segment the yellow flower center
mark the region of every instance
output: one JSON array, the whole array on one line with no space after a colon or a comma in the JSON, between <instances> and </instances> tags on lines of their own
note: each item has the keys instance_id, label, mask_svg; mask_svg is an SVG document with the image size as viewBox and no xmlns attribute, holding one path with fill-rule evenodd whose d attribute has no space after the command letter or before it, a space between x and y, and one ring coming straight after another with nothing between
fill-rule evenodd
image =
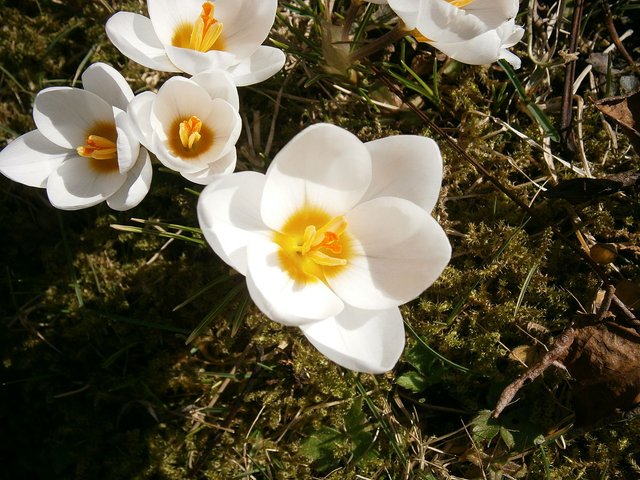
<instances>
[{"instance_id":1,"label":"yellow flower center","mask_svg":"<svg viewBox=\"0 0 640 480\"><path fill-rule=\"evenodd\" d=\"M114 124L110 123L97 123L88 130L86 144L76 148L78 155L89 159L91 168L102 173L118 170L117 151L117 132Z\"/></svg>"},{"instance_id":2,"label":"yellow flower center","mask_svg":"<svg viewBox=\"0 0 640 480\"><path fill-rule=\"evenodd\" d=\"M185 159L197 157L208 150L212 146L214 138L213 132L196 116L191 116L188 118L177 118L169 129L168 148L178 157Z\"/></svg>"},{"instance_id":3,"label":"yellow flower center","mask_svg":"<svg viewBox=\"0 0 640 480\"><path fill-rule=\"evenodd\" d=\"M179 133L180 139L183 147L191 150L194 146L201 138L202 121L197 116L192 116L187 120L180 122Z\"/></svg>"},{"instance_id":4,"label":"yellow flower center","mask_svg":"<svg viewBox=\"0 0 640 480\"><path fill-rule=\"evenodd\" d=\"M177 27L172 38L172 45L183 48L187 48L202 52L206 52L212 50L224 50L224 47L221 36L223 29L223 24L214 17L215 7L213 3L208 1L202 4L202 10L200 15L194 23L185 22Z\"/></svg>"},{"instance_id":5,"label":"yellow flower center","mask_svg":"<svg viewBox=\"0 0 640 480\"><path fill-rule=\"evenodd\" d=\"M286 222L279 232L274 234L274 241L281 247L278 253L279 260L282 268L295 280L305 282L320 280L326 282L326 278L339 273L347 264L352 252L350 237L346 232L347 223L343 216L333 218L321 209L306 206L295 213Z\"/></svg>"}]
</instances>

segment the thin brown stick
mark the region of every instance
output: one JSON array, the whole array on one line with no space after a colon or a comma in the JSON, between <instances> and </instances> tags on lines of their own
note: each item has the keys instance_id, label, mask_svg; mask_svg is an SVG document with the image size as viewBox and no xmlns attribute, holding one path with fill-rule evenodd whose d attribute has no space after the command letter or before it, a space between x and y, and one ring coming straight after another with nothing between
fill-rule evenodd
<instances>
[{"instance_id":1,"label":"thin brown stick","mask_svg":"<svg viewBox=\"0 0 640 480\"><path fill-rule=\"evenodd\" d=\"M617 296L613 295L612 300L615 305L620 312L626 317L627 323L639 333L640 333L640 321L635 316Z\"/></svg>"},{"instance_id":2,"label":"thin brown stick","mask_svg":"<svg viewBox=\"0 0 640 480\"><path fill-rule=\"evenodd\" d=\"M613 299L615 295L615 287L612 285L608 285L605 289L605 294L596 314L595 322L597 323L601 322L606 314L609 310Z\"/></svg>"},{"instance_id":3,"label":"thin brown stick","mask_svg":"<svg viewBox=\"0 0 640 480\"><path fill-rule=\"evenodd\" d=\"M560 133L565 146L571 155L575 155L576 151L575 139L573 137L572 125L573 121L572 109L573 105L573 84L575 77L576 65L576 61L572 60L567 63L565 71L564 85L562 99L562 103ZM580 35L580 29L582 21L582 15L584 7L584 0L576 0L573 15L571 31L568 49L568 55L574 54L577 50L578 42Z\"/></svg>"},{"instance_id":4,"label":"thin brown stick","mask_svg":"<svg viewBox=\"0 0 640 480\"><path fill-rule=\"evenodd\" d=\"M622 43L613 22L613 16L609 5L607 0L603 0L602 2L607 18L606 25L612 40L618 50L630 67L636 71L639 71L638 67L631 56L626 49Z\"/></svg>"},{"instance_id":5,"label":"thin brown stick","mask_svg":"<svg viewBox=\"0 0 640 480\"><path fill-rule=\"evenodd\" d=\"M562 333L555 341L551 350L545 354L538 364L533 367L505 388L502 393L497 403L492 416L496 419L508 405L523 386L539 377L555 362L564 357L574 341L576 329L570 328Z\"/></svg>"}]
</instances>

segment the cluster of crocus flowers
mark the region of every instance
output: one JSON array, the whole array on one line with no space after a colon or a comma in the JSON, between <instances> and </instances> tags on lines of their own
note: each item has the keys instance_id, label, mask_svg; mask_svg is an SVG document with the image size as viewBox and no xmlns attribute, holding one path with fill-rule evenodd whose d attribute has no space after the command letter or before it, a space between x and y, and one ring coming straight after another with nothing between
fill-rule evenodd
<instances>
[{"instance_id":1,"label":"cluster of crocus flowers","mask_svg":"<svg viewBox=\"0 0 640 480\"><path fill-rule=\"evenodd\" d=\"M519 0L367 0L373 3L387 3L404 23L406 29L420 41L428 43L452 58L463 63L475 65L489 64L503 58L515 68L519 68L521 63L519 58L507 49L520 41L524 33L522 27L515 25L515 17L518 12Z\"/></svg>"},{"instance_id":2,"label":"cluster of crocus flowers","mask_svg":"<svg viewBox=\"0 0 640 480\"><path fill-rule=\"evenodd\" d=\"M35 99L33 115L37 129L14 140L0 154L0 173L25 185L45 188L53 207L72 211L105 202L115 210L128 210L139 204L149 191L152 173L149 151L166 167L195 183L206 185L198 202L198 219L206 240L224 261L246 277L249 293L257 306L270 320L298 327L319 351L340 365L356 371L379 373L392 369L404 349L404 326L399 306L417 297L438 278L450 259L451 247L443 230L430 214L438 198L442 176L442 161L438 147L430 138L397 135L364 144L348 131L329 124L310 126L294 138L274 159L266 174L251 172L232 173L236 165L236 145L241 129L237 86L253 84L270 77L282 68L285 56L280 50L262 45L273 24L278 0L148 0L149 17L120 11L107 22L107 35L121 52L138 63L157 70L192 74L191 78L173 76L155 92L147 91L135 96L125 79L111 67L101 63L91 65L82 76L83 89L66 87L45 88ZM392 6L417 4L418 0L388 0ZM462 10L473 2L458 0L449 7ZM417 12L413 28L420 28L423 11Z\"/></svg>"},{"instance_id":3,"label":"cluster of crocus flowers","mask_svg":"<svg viewBox=\"0 0 640 480\"><path fill-rule=\"evenodd\" d=\"M392 369L404 348L404 328L399 306L415 298L436 280L450 259L450 245L444 232L430 214L438 197L442 175L442 163L438 147L431 139L415 136L394 136L363 144L351 133L330 124L319 124L306 128L277 154L265 175L252 172L242 172L220 177L204 189L198 203L198 217L203 234L215 252L228 264L246 277L249 292L254 302L267 317L282 324L297 326L317 349L334 362L355 371L378 373Z\"/></svg>"},{"instance_id":4,"label":"cluster of crocus flowers","mask_svg":"<svg viewBox=\"0 0 640 480\"><path fill-rule=\"evenodd\" d=\"M269 78L281 69L285 61L284 53L279 49L262 45L272 27L277 7L277 0L218 0L212 1L192 0L148 0L149 18L132 12L118 12L108 20L106 27L107 35L115 46L126 56L140 64L156 70L168 72L185 72L192 75L211 69L228 71L238 86L254 84Z\"/></svg>"},{"instance_id":5,"label":"cluster of crocus flowers","mask_svg":"<svg viewBox=\"0 0 640 480\"><path fill-rule=\"evenodd\" d=\"M33 116L37 129L19 137L0 152L0 172L15 181L29 186L46 188L50 202L54 207L65 210L74 210L93 206L104 201L114 210L127 210L139 204L149 191L152 175L152 170L148 152L140 143L125 111L134 95L124 78L110 66L96 62L82 74L83 89L64 87L55 87L42 90L36 97L33 110Z\"/></svg>"}]
</instances>

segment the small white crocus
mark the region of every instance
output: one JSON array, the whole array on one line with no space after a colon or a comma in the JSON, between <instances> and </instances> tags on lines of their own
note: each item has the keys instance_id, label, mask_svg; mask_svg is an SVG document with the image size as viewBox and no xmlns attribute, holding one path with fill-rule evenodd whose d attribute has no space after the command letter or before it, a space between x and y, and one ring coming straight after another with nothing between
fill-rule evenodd
<instances>
[{"instance_id":1,"label":"small white crocus","mask_svg":"<svg viewBox=\"0 0 640 480\"><path fill-rule=\"evenodd\" d=\"M404 328L399 306L415 298L436 280L450 259L451 249L446 234L430 214L439 194L442 175L442 159L434 140L416 136L394 136L363 144L351 133L330 124L319 124L305 129L278 153L265 175L253 172L242 172L223 177L206 187L198 200L198 218L204 236L215 252L228 264L246 277L249 292L255 303L267 317L282 324L298 326L313 345L332 361L352 370L373 373L388 371L395 365L404 347Z\"/></svg>"},{"instance_id":2,"label":"small white crocus","mask_svg":"<svg viewBox=\"0 0 640 480\"><path fill-rule=\"evenodd\" d=\"M149 18L130 12L118 12L107 21L106 32L113 44L126 56L140 64L156 70L170 72L184 72L193 75L206 70L221 69L229 72L238 86L250 85L263 81L278 72L284 66L285 56L281 50L261 44L267 37L273 24L277 8L277 0L215 0L211 1L193 0L148 0Z\"/></svg>"},{"instance_id":3,"label":"small white crocus","mask_svg":"<svg viewBox=\"0 0 640 480\"><path fill-rule=\"evenodd\" d=\"M145 92L136 96L129 106L128 113L140 140L158 159L164 166L179 173L189 180L199 184L208 184L219 176L233 172L236 164L236 152L235 145L241 132L241 119L238 112L239 104L237 89L229 75L223 71L211 71L198 74L189 79L177 76L171 78L159 89L158 93Z\"/></svg>"},{"instance_id":4,"label":"small white crocus","mask_svg":"<svg viewBox=\"0 0 640 480\"><path fill-rule=\"evenodd\" d=\"M408 30L413 32L418 40L428 43L452 58L463 63L478 65L488 64L504 58L515 68L520 68L521 60L508 49L520 41L524 33L523 28L515 25L514 17L518 14L519 0L367 0L373 3L387 3L404 22Z\"/></svg>"},{"instance_id":5,"label":"small white crocus","mask_svg":"<svg viewBox=\"0 0 640 480\"><path fill-rule=\"evenodd\" d=\"M147 150L141 147L126 112L127 107L134 94L124 78L114 69L106 64L94 63L82 75L83 89L67 87L55 87L42 90L35 98L33 116L37 129L19 137L0 152L0 172L14 181L30 186L46 188L50 202L54 207L65 210L75 210L93 206L104 201L114 210L128 210L139 204L149 191L152 177L152 168Z\"/></svg>"}]
</instances>

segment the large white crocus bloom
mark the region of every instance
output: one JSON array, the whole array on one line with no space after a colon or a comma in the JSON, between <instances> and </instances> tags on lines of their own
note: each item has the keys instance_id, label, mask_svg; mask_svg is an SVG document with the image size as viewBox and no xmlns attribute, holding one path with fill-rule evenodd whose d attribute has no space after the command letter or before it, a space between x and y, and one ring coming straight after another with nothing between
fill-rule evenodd
<instances>
[{"instance_id":1,"label":"large white crocus bloom","mask_svg":"<svg viewBox=\"0 0 640 480\"><path fill-rule=\"evenodd\" d=\"M298 326L317 349L333 361L352 370L373 373L386 372L395 365L404 347L403 321L398 306L415 298L436 280L450 259L450 244L442 229L429 213L437 200L442 176L442 162L438 147L431 139L415 136L394 136L363 144L351 133L330 124L320 124L308 128L299 134L276 156L266 174L243 172L221 178L204 189L198 203L198 219L206 240L223 260L246 277L250 296L267 317L282 324Z\"/></svg>"},{"instance_id":2,"label":"large white crocus bloom","mask_svg":"<svg viewBox=\"0 0 640 480\"><path fill-rule=\"evenodd\" d=\"M408 29L414 32L418 40L427 42L457 61L469 64L478 65L491 63L504 58L515 68L520 68L521 60L507 49L520 41L524 33L523 28L515 25L514 19L517 14L519 6L519 0L368 0L374 3L387 3L403 21Z\"/></svg>"},{"instance_id":3,"label":"large white crocus bloom","mask_svg":"<svg viewBox=\"0 0 640 480\"><path fill-rule=\"evenodd\" d=\"M178 172L189 180L203 185L209 183L219 176L233 172L236 164L236 151L235 146L241 130L241 119L238 112L239 104L237 89L229 75L223 71L202 72L189 79L177 76L171 78L163 84L158 93L146 92L137 95L129 105L128 112L140 140L158 159L166 167Z\"/></svg>"},{"instance_id":4,"label":"large white crocus bloom","mask_svg":"<svg viewBox=\"0 0 640 480\"><path fill-rule=\"evenodd\" d=\"M126 56L140 64L156 70L170 72L185 72L193 75L209 69L223 69L230 73L238 86L250 85L263 81L276 73L283 67L285 60L284 53L278 49L261 45L268 35L275 19L277 0L215 0L211 1L195 0L148 0L149 18L130 12L118 12L107 21L106 32L113 44Z\"/></svg>"},{"instance_id":5,"label":"large white crocus bloom","mask_svg":"<svg viewBox=\"0 0 640 480\"><path fill-rule=\"evenodd\" d=\"M90 66L82 76L83 89L64 87L55 87L42 90L36 97L33 109L33 116L37 129L19 137L0 152L0 172L15 181L29 186L46 188L49 199L54 207L65 210L75 210L93 206L105 200L113 210L128 210L139 204L149 191L152 177L152 168L147 150L141 147L125 110L135 95L123 77L115 69L105 64L97 63Z\"/></svg>"}]
</instances>

